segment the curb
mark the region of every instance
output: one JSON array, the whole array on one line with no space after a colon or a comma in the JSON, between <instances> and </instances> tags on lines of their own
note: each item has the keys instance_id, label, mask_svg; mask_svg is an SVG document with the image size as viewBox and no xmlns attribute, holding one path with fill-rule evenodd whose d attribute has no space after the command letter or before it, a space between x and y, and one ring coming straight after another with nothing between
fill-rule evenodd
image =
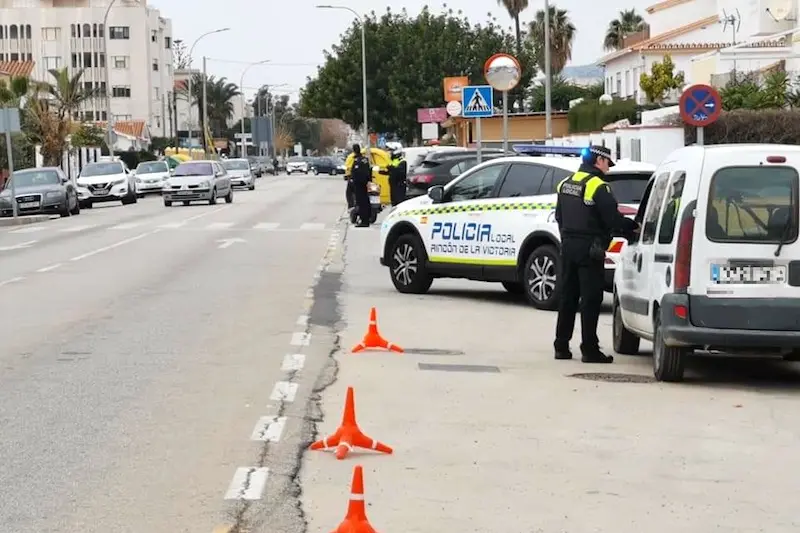
<instances>
[{"instance_id":1,"label":"curb","mask_svg":"<svg viewBox=\"0 0 800 533\"><path fill-rule=\"evenodd\" d=\"M8 227L13 226L28 225L47 221L52 218L48 215L28 215L26 216L20 216L16 218L10 217L5 218L0 218L0 227Z\"/></svg>"}]
</instances>

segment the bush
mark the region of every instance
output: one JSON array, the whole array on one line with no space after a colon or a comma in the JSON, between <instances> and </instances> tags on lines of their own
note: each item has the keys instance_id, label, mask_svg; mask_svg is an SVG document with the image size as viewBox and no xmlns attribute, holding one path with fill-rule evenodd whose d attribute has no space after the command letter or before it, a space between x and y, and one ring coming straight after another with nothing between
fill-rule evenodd
<instances>
[{"instance_id":1,"label":"bush","mask_svg":"<svg viewBox=\"0 0 800 533\"><path fill-rule=\"evenodd\" d=\"M568 113L569 133L585 133L601 131L604 126L623 119L627 119L632 123L636 123L639 109L633 100L614 100L611 104L605 105L595 101L585 101L572 108Z\"/></svg>"},{"instance_id":2,"label":"bush","mask_svg":"<svg viewBox=\"0 0 800 533\"><path fill-rule=\"evenodd\" d=\"M124 162L131 169L135 169L140 162L153 161L159 159L153 153L143 150L138 152L134 151L125 151L115 152L115 155Z\"/></svg>"},{"instance_id":3,"label":"bush","mask_svg":"<svg viewBox=\"0 0 800 533\"><path fill-rule=\"evenodd\" d=\"M704 129L704 144L774 143L796 145L800 145L800 111L792 110L757 110L738 109L733 111L723 112L717 121ZM694 144L696 140L696 128L686 126L685 131L686 144Z\"/></svg>"}]
</instances>

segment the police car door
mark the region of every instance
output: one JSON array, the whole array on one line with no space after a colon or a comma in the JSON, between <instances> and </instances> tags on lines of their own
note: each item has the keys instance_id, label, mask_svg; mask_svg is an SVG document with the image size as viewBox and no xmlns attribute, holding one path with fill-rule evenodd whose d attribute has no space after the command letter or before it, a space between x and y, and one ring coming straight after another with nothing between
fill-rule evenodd
<instances>
[{"instance_id":1,"label":"police car door","mask_svg":"<svg viewBox=\"0 0 800 533\"><path fill-rule=\"evenodd\" d=\"M473 169L445 187L443 201L434 207L426 222L429 230L424 232L426 249L432 270L456 277L482 278L484 259L483 248L491 239L492 225L486 221L485 205L487 200L493 196L497 183L507 170L507 165L500 161Z\"/></svg>"}]
</instances>

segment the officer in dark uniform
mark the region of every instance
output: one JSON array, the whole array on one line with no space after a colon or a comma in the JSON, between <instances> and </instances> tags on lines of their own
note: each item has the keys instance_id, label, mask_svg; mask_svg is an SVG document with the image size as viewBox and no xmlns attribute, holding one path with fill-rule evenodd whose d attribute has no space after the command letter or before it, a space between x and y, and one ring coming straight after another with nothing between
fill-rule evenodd
<instances>
[{"instance_id":1,"label":"officer in dark uniform","mask_svg":"<svg viewBox=\"0 0 800 533\"><path fill-rule=\"evenodd\" d=\"M353 149L354 157L351 172L351 180L355 202L359 214L357 227L370 227L371 208L368 190L368 185L371 180L372 175L372 171L370 163L367 157L361 151L360 145L354 144Z\"/></svg>"},{"instance_id":2,"label":"officer in dark uniform","mask_svg":"<svg viewBox=\"0 0 800 533\"><path fill-rule=\"evenodd\" d=\"M638 224L619 213L617 202L604 178L606 172L614 165L609 148L592 145L585 154L578 172L559 183L557 189L558 194L555 216L559 226L561 238L561 280L562 290L554 346L556 359L572 359L569 344L574 331L575 316L580 306L581 318L582 342L580 347L583 363L613 363L613 357L604 355L600 350L596 331L604 293L604 265L605 253L612 240L612 233L627 236L638 230Z\"/></svg>"},{"instance_id":3,"label":"officer in dark uniform","mask_svg":"<svg viewBox=\"0 0 800 533\"><path fill-rule=\"evenodd\" d=\"M405 200L406 194L407 164L404 158L402 150L393 150L391 154L391 158L388 169L389 173L388 179L390 187L391 205L396 206Z\"/></svg>"}]
</instances>

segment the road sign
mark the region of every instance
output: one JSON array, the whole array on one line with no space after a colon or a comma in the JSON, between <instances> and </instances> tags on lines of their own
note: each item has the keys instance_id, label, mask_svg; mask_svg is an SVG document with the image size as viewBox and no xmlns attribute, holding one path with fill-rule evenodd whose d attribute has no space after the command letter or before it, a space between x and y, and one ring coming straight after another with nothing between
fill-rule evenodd
<instances>
[{"instance_id":1,"label":"road sign","mask_svg":"<svg viewBox=\"0 0 800 533\"><path fill-rule=\"evenodd\" d=\"M722 104L719 92L714 88L708 85L702 84L689 86L682 94L679 103L680 115L684 122L689 125L699 127L705 127L715 122L719 117L722 110Z\"/></svg>"},{"instance_id":2,"label":"road sign","mask_svg":"<svg viewBox=\"0 0 800 533\"><path fill-rule=\"evenodd\" d=\"M449 116L460 116L462 112L462 105L460 101L454 100L447 103L446 110Z\"/></svg>"},{"instance_id":3,"label":"road sign","mask_svg":"<svg viewBox=\"0 0 800 533\"><path fill-rule=\"evenodd\" d=\"M387 143L385 136L381 136L383 135L379 136L377 143L377 146L382 149L386 147L386 141Z\"/></svg>"},{"instance_id":4,"label":"road sign","mask_svg":"<svg viewBox=\"0 0 800 533\"><path fill-rule=\"evenodd\" d=\"M462 89L463 113L463 117L468 118L485 118L493 116L493 88L490 86L467 86Z\"/></svg>"}]
</instances>

